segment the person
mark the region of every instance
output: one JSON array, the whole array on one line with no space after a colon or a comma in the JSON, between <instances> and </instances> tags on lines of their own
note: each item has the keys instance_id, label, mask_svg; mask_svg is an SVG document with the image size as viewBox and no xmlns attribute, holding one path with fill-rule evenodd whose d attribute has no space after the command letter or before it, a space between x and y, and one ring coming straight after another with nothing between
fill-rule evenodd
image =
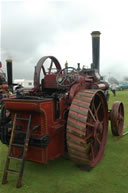
<instances>
[{"instance_id":1,"label":"person","mask_svg":"<svg viewBox=\"0 0 128 193\"><path fill-rule=\"evenodd\" d=\"M111 89L114 96L116 96L116 84L114 82L112 85L112 89Z\"/></svg>"},{"instance_id":2,"label":"person","mask_svg":"<svg viewBox=\"0 0 128 193\"><path fill-rule=\"evenodd\" d=\"M107 102L109 99L109 94L108 90L105 90L104 92L106 100Z\"/></svg>"}]
</instances>

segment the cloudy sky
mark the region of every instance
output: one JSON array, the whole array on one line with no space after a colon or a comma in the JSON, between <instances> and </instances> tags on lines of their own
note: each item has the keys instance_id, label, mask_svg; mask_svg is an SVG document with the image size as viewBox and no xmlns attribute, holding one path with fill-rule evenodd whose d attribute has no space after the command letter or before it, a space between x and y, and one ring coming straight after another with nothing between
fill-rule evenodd
<instances>
[{"instance_id":1,"label":"cloudy sky","mask_svg":"<svg viewBox=\"0 0 128 193\"><path fill-rule=\"evenodd\" d=\"M92 62L92 42L90 33L93 31L101 31L100 44L100 69L101 75L112 75L117 78L121 78L124 76L128 76L128 25L127 21L128 17L128 0L96 0L98 1L90 0L81 1L69 0L34 0L13 0L1 0L0 6L1 10L1 29L0 33L1 37L1 54L0 59L3 64L3 69L6 69L5 60L10 58L13 59L13 74L14 78L18 78L33 79L34 67L38 61L42 56L51 55L55 56L60 62L63 68L66 59L70 65L75 67L78 62L85 66L89 67Z\"/></svg>"}]
</instances>

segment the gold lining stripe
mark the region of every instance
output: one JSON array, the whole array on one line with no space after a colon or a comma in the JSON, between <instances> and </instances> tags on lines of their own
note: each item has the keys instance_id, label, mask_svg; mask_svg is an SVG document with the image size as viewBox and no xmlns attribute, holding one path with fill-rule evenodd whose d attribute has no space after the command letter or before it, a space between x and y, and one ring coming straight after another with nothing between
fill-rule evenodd
<instances>
[{"instance_id":1,"label":"gold lining stripe","mask_svg":"<svg viewBox=\"0 0 128 193\"><path fill-rule=\"evenodd\" d=\"M100 37L100 34L92 34L92 37Z\"/></svg>"},{"instance_id":2,"label":"gold lining stripe","mask_svg":"<svg viewBox=\"0 0 128 193\"><path fill-rule=\"evenodd\" d=\"M7 59L6 62L12 62L12 59Z\"/></svg>"}]
</instances>

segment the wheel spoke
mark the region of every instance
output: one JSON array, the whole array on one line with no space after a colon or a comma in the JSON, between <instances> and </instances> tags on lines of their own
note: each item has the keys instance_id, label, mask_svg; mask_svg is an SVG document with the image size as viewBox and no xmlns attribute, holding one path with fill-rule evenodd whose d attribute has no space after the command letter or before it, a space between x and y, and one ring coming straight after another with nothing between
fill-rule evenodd
<instances>
[{"instance_id":1,"label":"wheel spoke","mask_svg":"<svg viewBox=\"0 0 128 193\"><path fill-rule=\"evenodd\" d=\"M43 65L42 68L44 75L46 75L46 72Z\"/></svg>"},{"instance_id":2,"label":"wheel spoke","mask_svg":"<svg viewBox=\"0 0 128 193\"><path fill-rule=\"evenodd\" d=\"M51 71L53 64L53 60L51 60L51 64L50 65L48 74L52 73L51 72Z\"/></svg>"},{"instance_id":3,"label":"wheel spoke","mask_svg":"<svg viewBox=\"0 0 128 193\"><path fill-rule=\"evenodd\" d=\"M116 120L122 121L123 119L123 117L121 113L118 115L118 119Z\"/></svg>"},{"instance_id":4,"label":"wheel spoke","mask_svg":"<svg viewBox=\"0 0 128 193\"><path fill-rule=\"evenodd\" d=\"M98 117L97 112L95 106L94 101L93 99L92 106L93 104L92 108L93 106L95 116L98 121Z\"/></svg>"},{"instance_id":5,"label":"wheel spoke","mask_svg":"<svg viewBox=\"0 0 128 193\"><path fill-rule=\"evenodd\" d=\"M89 138L93 136L93 134L92 133L88 134L88 135L85 139L85 141L89 139Z\"/></svg>"},{"instance_id":6,"label":"wheel spoke","mask_svg":"<svg viewBox=\"0 0 128 193\"><path fill-rule=\"evenodd\" d=\"M102 134L104 129L104 121L100 121L100 125L102 125L102 127L100 127L99 132L100 130L100 134Z\"/></svg>"},{"instance_id":7,"label":"wheel spoke","mask_svg":"<svg viewBox=\"0 0 128 193\"><path fill-rule=\"evenodd\" d=\"M96 121L96 120L90 108L89 107L89 111L94 121Z\"/></svg>"},{"instance_id":8,"label":"wheel spoke","mask_svg":"<svg viewBox=\"0 0 128 193\"><path fill-rule=\"evenodd\" d=\"M97 114L102 104L101 101L98 105L97 110Z\"/></svg>"},{"instance_id":9,"label":"wheel spoke","mask_svg":"<svg viewBox=\"0 0 128 193\"><path fill-rule=\"evenodd\" d=\"M66 77L68 73L68 69L66 67L64 70L64 74Z\"/></svg>"},{"instance_id":10,"label":"wheel spoke","mask_svg":"<svg viewBox=\"0 0 128 193\"><path fill-rule=\"evenodd\" d=\"M66 79L66 78L65 76L61 83L63 86L63 84Z\"/></svg>"},{"instance_id":11,"label":"wheel spoke","mask_svg":"<svg viewBox=\"0 0 128 193\"><path fill-rule=\"evenodd\" d=\"M86 121L86 125L93 127L95 127L95 125L91 123L87 122Z\"/></svg>"},{"instance_id":12,"label":"wheel spoke","mask_svg":"<svg viewBox=\"0 0 128 193\"><path fill-rule=\"evenodd\" d=\"M99 144L100 145L101 145L101 141L99 139L97 135L95 139L96 139L96 140Z\"/></svg>"},{"instance_id":13,"label":"wheel spoke","mask_svg":"<svg viewBox=\"0 0 128 193\"><path fill-rule=\"evenodd\" d=\"M71 80L69 78L68 76L66 80L67 80L69 84L70 86Z\"/></svg>"}]
</instances>

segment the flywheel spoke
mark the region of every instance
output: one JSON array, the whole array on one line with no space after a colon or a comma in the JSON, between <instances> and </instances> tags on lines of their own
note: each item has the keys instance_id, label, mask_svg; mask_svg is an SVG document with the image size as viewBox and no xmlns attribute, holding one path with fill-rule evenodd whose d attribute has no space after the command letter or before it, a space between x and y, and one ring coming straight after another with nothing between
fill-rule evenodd
<instances>
[{"instance_id":1,"label":"flywheel spoke","mask_svg":"<svg viewBox=\"0 0 128 193\"><path fill-rule=\"evenodd\" d=\"M46 74L46 72L44 66L42 66L42 69L45 76Z\"/></svg>"},{"instance_id":2,"label":"flywheel spoke","mask_svg":"<svg viewBox=\"0 0 128 193\"><path fill-rule=\"evenodd\" d=\"M48 74L52 73L51 72L51 71L53 64L53 60L51 60L51 64L50 65Z\"/></svg>"}]
</instances>

